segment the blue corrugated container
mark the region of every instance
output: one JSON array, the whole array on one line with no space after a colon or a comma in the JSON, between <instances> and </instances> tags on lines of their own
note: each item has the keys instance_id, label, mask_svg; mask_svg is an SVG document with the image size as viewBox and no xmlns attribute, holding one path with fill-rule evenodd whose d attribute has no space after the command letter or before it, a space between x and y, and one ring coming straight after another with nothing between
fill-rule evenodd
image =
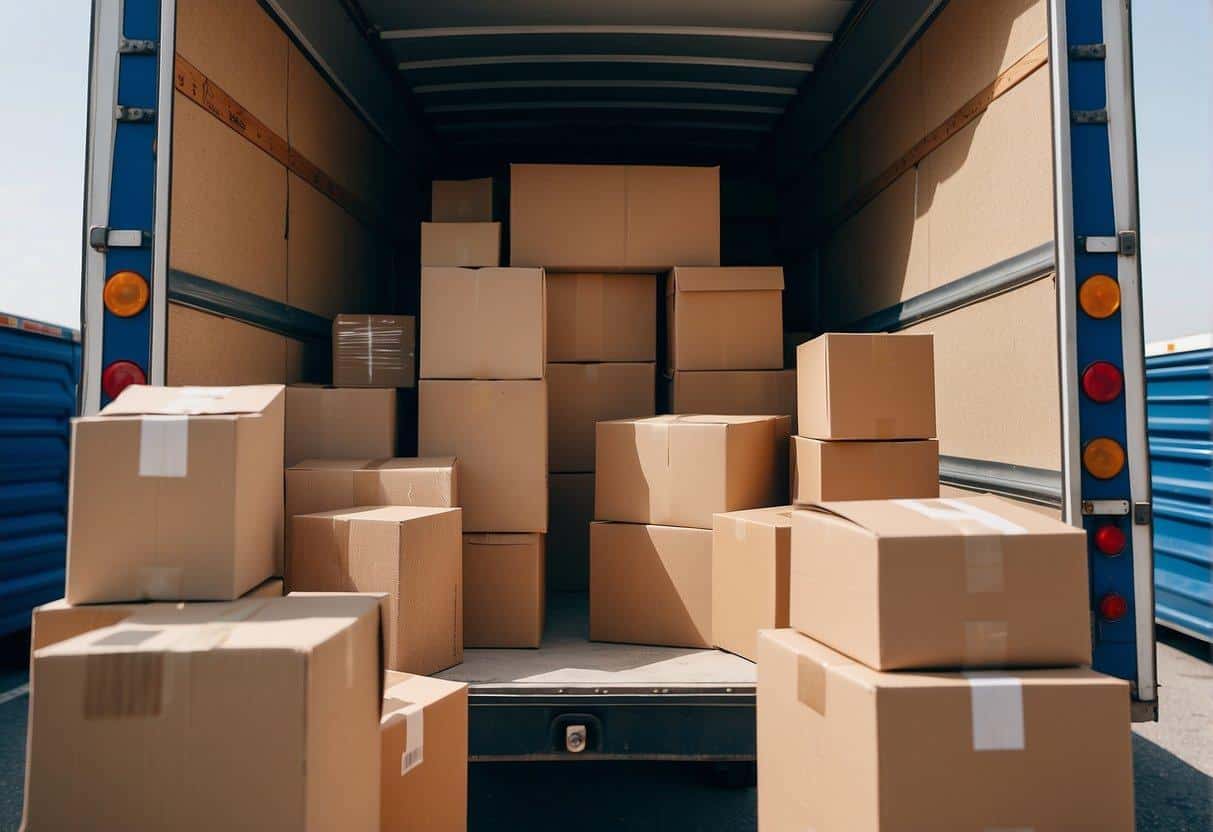
<instances>
[{"instance_id":1,"label":"blue corrugated container","mask_svg":"<svg viewBox=\"0 0 1213 832\"><path fill-rule=\"evenodd\" d=\"M63 596L64 580L70 418L76 414L80 356L79 334L72 330L0 313L0 635L28 627L32 607Z\"/></svg>"},{"instance_id":2,"label":"blue corrugated container","mask_svg":"<svg viewBox=\"0 0 1213 832\"><path fill-rule=\"evenodd\" d=\"M1149 348L1147 360L1148 425L1153 491L1156 615L1158 622L1207 641L1213 641L1213 423L1213 350L1207 337Z\"/></svg>"}]
</instances>

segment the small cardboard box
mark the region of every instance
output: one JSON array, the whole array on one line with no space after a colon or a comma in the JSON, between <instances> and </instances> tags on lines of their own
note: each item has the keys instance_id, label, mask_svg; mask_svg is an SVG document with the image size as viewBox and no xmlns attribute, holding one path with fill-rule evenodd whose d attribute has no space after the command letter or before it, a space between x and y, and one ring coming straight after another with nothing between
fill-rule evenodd
<instances>
[{"instance_id":1,"label":"small cardboard box","mask_svg":"<svg viewBox=\"0 0 1213 832\"><path fill-rule=\"evenodd\" d=\"M595 426L597 422L615 419L651 417L655 412L655 365L651 363L606 363L602 364L548 364L547 379L549 403L549 470L553 472L589 472L595 469Z\"/></svg>"},{"instance_id":2,"label":"small cardboard box","mask_svg":"<svg viewBox=\"0 0 1213 832\"><path fill-rule=\"evenodd\" d=\"M692 415L606 421L597 423L595 505L595 519L602 520L711 529L713 513L781 504L780 496L786 492L786 435L789 420L766 416L698 416Z\"/></svg>"},{"instance_id":3,"label":"small cardboard box","mask_svg":"<svg viewBox=\"0 0 1213 832\"><path fill-rule=\"evenodd\" d=\"M1042 667L1090 664L1091 644L1086 536L1083 531L1020 505L993 496L978 498L833 502L793 512L790 599L790 625L877 670L978 667Z\"/></svg>"},{"instance_id":4,"label":"small cardboard box","mask_svg":"<svg viewBox=\"0 0 1213 832\"><path fill-rule=\"evenodd\" d=\"M789 603L789 566L791 539L791 505L718 514L714 516L712 551L712 637L714 646L756 661L758 630L787 627Z\"/></svg>"},{"instance_id":5,"label":"small cardboard box","mask_svg":"<svg viewBox=\"0 0 1213 832\"><path fill-rule=\"evenodd\" d=\"M862 441L824 441L797 436L792 438L792 498L794 503L804 505L818 502L907 498L934 498L939 496L939 465L938 442L934 440Z\"/></svg>"},{"instance_id":6,"label":"small cardboard box","mask_svg":"<svg viewBox=\"0 0 1213 832\"><path fill-rule=\"evenodd\" d=\"M308 829L379 830L379 735L383 677L380 649L380 603L376 597L353 595L247 599L226 604L154 605L122 621L33 651L24 829L69 829L95 825L126 830Z\"/></svg>"},{"instance_id":7,"label":"small cardboard box","mask_svg":"<svg viewBox=\"0 0 1213 832\"><path fill-rule=\"evenodd\" d=\"M501 224L497 222L422 222L421 227L421 267L497 267L501 265Z\"/></svg>"},{"instance_id":8,"label":"small cardboard box","mask_svg":"<svg viewBox=\"0 0 1213 832\"><path fill-rule=\"evenodd\" d=\"M547 587L554 591L585 591L588 587L589 555L589 528L594 512L594 473L566 473L549 475L549 530L546 541Z\"/></svg>"},{"instance_id":9,"label":"small cardboard box","mask_svg":"<svg viewBox=\"0 0 1213 832\"><path fill-rule=\"evenodd\" d=\"M293 385L286 388L286 433L285 464L290 467L306 459L380 459L396 457L397 449L397 393L396 389L340 388L306 385Z\"/></svg>"},{"instance_id":10,"label":"small cardboard box","mask_svg":"<svg viewBox=\"0 0 1213 832\"><path fill-rule=\"evenodd\" d=\"M454 456L459 460L461 501L464 509L464 530L468 532L545 532L547 528L547 397L545 381L442 381L424 380L420 383L418 442L421 455Z\"/></svg>"},{"instance_id":11,"label":"small cardboard box","mask_svg":"<svg viewBox=\"0 0 1213 832\"><path fill-rule=\"evenodd\" d=\"M333 384L338 387L413 388L416 382L416 320L413 316L338 314L332 325Z\"/></svg>"},{"instance_id":12,"label":"small cardboard box","mask_svg":"<svg viewBox=\"0 0 1213 832\"><path fill-rule=\"evenodd\" d=\"M655 275L580 273L580 274L547 274L547 348L549 362L650 362L656 360L656 312L657 284Z\"/></svg>"},{"instance_id":13,"label":"small cardboard box","mask_svg":"<svg viewBox=\"0 0 1213 832\"><path fill-rule=\"evenodd\" d=\"M490 178L463 180L434 180L431 185L431 220L435 223L491 223L494 219L494 180Z\"/></svg>"},{"instance_id":14,"label":"small cardboard box","mask_svg":"<svg viewBox=\"0 0 1213 832\"><path fill-rule=\"evenodd\" d=\"M720 189L718 168L609 165L548 165L516 164L511 166L510 232L511 266L542 266L551 271L588 272L601 271L660 272L681 264L715 266L720 262Z\"/></svg>"},{"instance_id":15,"label":"small cardboard box","mask_svg":"<svg viewBox=\"0 0 1213 832\"><path fill-rule=\"evenodd\" d=\"M1135 828L1128 683L1085 669L1001 671L986 673L879 673L792 630L766 630L759 636L757 732L758 760L758 825L765 832L791 832L810 829L856 832L914 832L918 830L1105 830L1127 832Z\"/></svg>"},{"instance_id":16,"label":"small cardboard box","mask_svg":"<svg viewBox=\"0 0 1213 832\"><path fill-rule=\"evenodd\" d=\"M542 269L489 268L479 269L430 267L422 269L421 286L422 348L420 373L424 379L537 379L543 377L545 360L545 305L544 274Z\"/></svg>"},{"instance_id":17,"label":"small cardboard box","mask_svg":"<svg viewBox=\"0 0 1213 832\"><path fill-rule=\"evenodd\" d=\"M782 296L784 285L783 269L776 267L699 268L680 266L673 270L667 284L668 368L672 371L732 370L759 370L782 369L783 352Z\"/></svg>"},{"instance_id":18,"label":"small cardboard box","mask_svg":"<svg viewBox=\"0 0 1213 832\"><path fill-rule=\"evenodd\" d=\"M74 419L68 527L66 599L72 604L159 600L234 600L276 573L283 546L282 469L284 425L282 385L235 387L157 387L131 385L96 416Z\"/></svg>"},{"instance_id":19,"label":"small cardboard box","mask_svg":"<svg viewBox=\"0 0 1213 832\"><path fill-rule=\"evenodd\" d=\"M351 459L307 459L285 470L285 501L287 517L323 511L361 506L397 506L459 507L458 464L454 457L429 458Z\"/></svg>"},{"instance_id":20,"label":"small cardboard box","mask_svg":"<svg viewBox=\"0 0 1213 832\"><path fill-rule=\"evenodd\" d=\"M796 370L735 370L731 371L675 371L669 382L671 412L677 414L705 414L738 415L753 414L788 415L792 417L792 432L796 431Z\"/></svg>"},{"instance_id":21,"label":"small cardboard box","mask_svg":"<svg viewBox=\"0 0 1213 832\"><path fill-rule=\"evenodd\" d=\"M380 721L381 767L380 829L384 832L465 832L467 823L468 759L468 696L466 684L388 670L386 674L382 716Z\"/></svg>"},{"instance_id":22,"label":"small cardboard box","mask_svg":"<svg viewBox=\"0 0 1213 832\"><path fill-rule=\"evenodd\" d=\"M872 334L828 333L797 347L798 435L819 439L867 440L924 439L936 436L933 336L929 334Z\"/></svg>"},{"instance_id":23,"label":"small cardboard box","mask_svg":"<svg viewBox=\"0 0 1213 832\"><path fill-rule=\"evenodd\" d=\"M593 522L590 529L590 640L614 642L701 648L711 647L712 607L712 532L708 530L622 523Z\"/></svg>"},{"instance_id":24,"label":"small cardboard box","mask_svg":"<svg viewBox=\"0 0 1213 832\"><path fill-rule=\"evenodd\" d=\"M294 516L292 520L291 550L288 555L286 583L289 591L320 592L372 592L388 594L388 620L386 626L386 663L390 669L426 675L438 672L462 662L461 509L392 506L344 509Z\"/></svg>"},{"instance_id":25,"label":"small cardboard box","mask_svg":"<svg viewBox=\"0 0 1213 832\"><path fill-rule=\"evenodd\" d=\"M468 648L538 648L542 640L545 617L545 595L544 536L540 534L465 534L463 540L463 560L465 593L464 616L464 643Z\"/></svg>"}]
</instances>

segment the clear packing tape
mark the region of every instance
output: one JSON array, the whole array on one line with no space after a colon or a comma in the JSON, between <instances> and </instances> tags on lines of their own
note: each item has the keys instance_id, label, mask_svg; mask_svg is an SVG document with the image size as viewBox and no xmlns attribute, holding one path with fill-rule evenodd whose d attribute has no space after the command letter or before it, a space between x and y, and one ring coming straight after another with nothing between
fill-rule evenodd
<instances>
[{"instance_id":1,"label":"clear packing tape","mask_svg":"<svg viewBox=\"0 0 1213 832\"><path fill-rule=\"evenodd\" d=\"M333 321L334 377L361 380L368 385L374 383L377 377L405 373L413 347L405 331L404 318L398 316L342 315Z\"/></svg>"}]
</instances>

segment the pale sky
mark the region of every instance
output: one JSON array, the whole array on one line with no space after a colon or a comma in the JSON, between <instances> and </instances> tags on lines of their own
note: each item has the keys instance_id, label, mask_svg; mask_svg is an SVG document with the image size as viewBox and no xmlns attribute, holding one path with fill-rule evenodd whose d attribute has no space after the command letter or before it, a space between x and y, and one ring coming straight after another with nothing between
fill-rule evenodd
<instances>
[{"instance_id":1,"label":"pale sky","mask_svg":"<svg viewBox=\"0 0 1213 832\"><path fill-rule=\"evenodd\" d=\"M0 31L0 84L9 110L0 144L0 237L9 265L0 281L0 311L78 327L89 9L88 0L40 0L5 3ZM1213 61L1213 0L1136 0L1134 17L1143 279L1147 342L1213 330L1213 165L1209 164L1213 148Z\"/></svg>"}]
</instances>

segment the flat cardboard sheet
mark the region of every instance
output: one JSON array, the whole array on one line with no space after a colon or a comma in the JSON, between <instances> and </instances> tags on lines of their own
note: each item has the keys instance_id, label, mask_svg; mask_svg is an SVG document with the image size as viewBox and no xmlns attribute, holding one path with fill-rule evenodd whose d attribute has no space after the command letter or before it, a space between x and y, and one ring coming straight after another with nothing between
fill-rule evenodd
<instances>
[{"instance_id":1,"label":"flat cardboard sheet","mask_svg":"<svg viewBox=\"0 0 1213 832\"><path fill-rule=\"evenodd\" d=\"M421 266L470 267L496 267L501 265L501 224L493 222L437 222L421 224Z\"/></svg>"},{"instance_id":2,"label":"flat cardboard sheet","mask_svg":"<svg viewBox=\"0 0 1213 832\"><path fill-rule=\"evenodd\" d=\"M463 561L465 594L464 613L464 643L467 647L486 648L538 648L543 637L545 604L544 534L466 534L463 538Z\"/></svg>"},{"instance_id":3,"label":"flat cardboard sheet","mask_svg":"<svg viewBox=\"0 0 1213 832\"><path fill-rule=\"evenodd\" d=\"M549 530L546 540L547 584L549 591L585 591L588 587L589 551L589 526L594 514L594 473L554 473L549 475Z\"/></svg>"},{"instance_id":4,"label":"flat cardboard sheet","mask_svg":"<svg viewBox=\"0 0 1213 832\"><path fill-rule=\"evenodd\" d=\"M792 505L718 514L714 516L712 550L712 641L715 646L755 662L758 630L788 627L789 571Z\"/></svg>"},{"instance_id":5,"label":"flat cardboard sheet","mask_svg":"<svg viewBox=\"0 0 1213 832\"><path fill-rule=\"evenodd\" d=\"M730 268L698 268L679 266L673 270L667 284L668 366L671 371L781 369L783 357L782 291L784 286L782 269L777 267Z\"/></svg>"},{"instance_id":6,"label":"flat cardboard sheet","mask_svg":"<svg viewBox=\"0 0 1213 832\"><path fill-rule=\"evenodd\" d=\"M585 273L574 274L547 274L547 359L552 362L643 362L656 360L656 309L657 281L654 275Z\"/></svg>"},{"instance_id":7,"label":"flat cardboard sheet","mask_svg":"<svg viewBox=\"0 0 1213 832\"><path fill-rule=\"evenodd\" d=\"M396 389L340 388L293 384L286 389L286 466L292 466L306 459L381 459L395 457L397 448L397 393Z\"/></svg>"},{"instance_id":8,"label":"flat cardboard sheet","mask_svg":"<svg viewBox=\"0 0 1213 832\"><path fill-rule=\"evenodd\" d=\"M904 498L934 498L939 496L939 454L937 440L865 441L826 441L796 436L792 438L792 501L800 506L825 501L870 500Z\"/></svg>"},{"instance_id":9,"label":"flat cardboard sheet","mask_svg":"<svg viewBox=\"0 0 1213 832\"><path fill-rule=\"evenodd\" d=\"M416 385L416 317L400 315L366 315L340 314L333 320L333 384L338 387L409 388Z\"/></svg>"},{"instance_id":10,"label":"flat cardboard sheet","mask_svg":"<svg viewBox=\"0 0 1213 832\"><path fill-rule=\"evenodd\" d=\"M437 223L485 223L494 221L494 180L490 177L477 179L459 180L434 180L431 185L431 221Z\"/></svg>"},{"instance_id":11,"label":"flat cardboard sheet","mask_svg":"<svg viewBox=\"0 0 1213 832\"><path fill-rule=\"evenodd\" d=\"M547 385L549 401L549 470L553 472L587 472L595 470L595 426L597 422L623 418L641 418L654 416L655 410L655 365L651 363L604 363L600 364L547 364Z\"/></svg>"},{"instance_id":12,"label":"flat cardboard sheet","mask_svg":"<svg viewBox=\"0 0 1213 832\"><path fill-rule=\"evenodd\" d=\"M459 506L458 483L458 462L452 457L428 458L350 459L319 459L305 460L285 470L285 510L287 518L302 514L361 506L410 506L455 507Z\"/></svg>"}]
</instances>

